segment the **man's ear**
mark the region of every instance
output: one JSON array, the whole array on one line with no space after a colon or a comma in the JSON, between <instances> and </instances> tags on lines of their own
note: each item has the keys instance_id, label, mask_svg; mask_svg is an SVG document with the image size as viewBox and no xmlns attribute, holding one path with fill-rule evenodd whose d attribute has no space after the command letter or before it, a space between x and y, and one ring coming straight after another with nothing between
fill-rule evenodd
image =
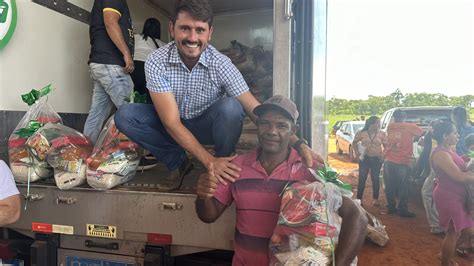
<instances>
[{"instance_id":1,"label":"man's ear","mask_svg":"<svg viewBox=\"0 0 474 266\"><path fill-rule=\"evenodd\" d=\"M175 38L174 31L174 25L172 21L169 21L168 29L169 33L173 40Z\"/></svg>"},{"instance_id":2,"label":"man's ear","mask_svg":"<svg viewBox=\"0 0 474 266\"><path fill-rule=\"evenodd\" d=\"M212 26L210 26L209 32L209 36L208 41L211 41L214 27Z\"/></svg>"}]
</instances>

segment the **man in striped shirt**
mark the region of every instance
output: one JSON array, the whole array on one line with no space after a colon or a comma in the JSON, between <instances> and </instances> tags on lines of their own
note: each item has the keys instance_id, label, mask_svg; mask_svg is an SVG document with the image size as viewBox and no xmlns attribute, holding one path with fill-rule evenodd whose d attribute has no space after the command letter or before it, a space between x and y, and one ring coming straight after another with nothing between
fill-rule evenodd
<instances>
[{"instance_id":1,"label":"man in striped shirt","mask_svg":"<svg viewBox=\"0 0 474 266\"><path fill-rule=\"evenodd\" d=\"M236 165L241 168L240 177L233 182L226 184L219 183L212 171L212 165L209 172L200 176L197 189L196 211L201 220L208 223L215 221L231 203L235 202L237 218L236 223L233 265L269 265L269 242L277 222L281 203L280 193L289 182L301 180L315 180L296 151L289 147L290 137L294 135L297 129L296 122L298 115L296 105L288 98L278 95L271 98L253 110L258 117L257 122L257 130L260 147L247 154L239 156L232 161ZM343 220L341 227L341 232L335 254L336 265L349 265L356 255L365 238L367 222L358 209L350 199L343 197L341 206L338 211Z\"/></svg>"}]
</instances>

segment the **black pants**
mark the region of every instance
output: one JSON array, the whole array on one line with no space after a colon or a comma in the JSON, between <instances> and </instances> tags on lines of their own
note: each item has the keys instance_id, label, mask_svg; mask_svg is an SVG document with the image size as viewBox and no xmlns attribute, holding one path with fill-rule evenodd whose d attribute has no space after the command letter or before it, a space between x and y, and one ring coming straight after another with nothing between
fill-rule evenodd
<instances>
[{"instance_id":1,"label":"black pants","mask_svg":"<svg viewBox=\"0 0 474 266\"><path fill-rule=\"evenodd\" d=\"M366 181L368 176L369 170L371 175L373 194L373 199L378 199L379 196L380 178L379 179L382 163L379 157L375 157L365 156L363 160L359 161L359 176L357 192L357 198L362 200L363 195Z\"/></svg>"},{"instance_id":2,"label":"black pants","mask_svg":"<svg viewBox=\"0 0 474 266\"><path fill-rule=\"evenodd\" d=\"M145 94L146 96L147 102L145 103L152 103L150 95L148 90L146 87L146 80L145 76L144 67L145 62L141 61L134 61L135 68L133 72L131 73L131 77L133 81L134 85L134 90L139 92L141 94Z\"/></svg>"}]
</instances>

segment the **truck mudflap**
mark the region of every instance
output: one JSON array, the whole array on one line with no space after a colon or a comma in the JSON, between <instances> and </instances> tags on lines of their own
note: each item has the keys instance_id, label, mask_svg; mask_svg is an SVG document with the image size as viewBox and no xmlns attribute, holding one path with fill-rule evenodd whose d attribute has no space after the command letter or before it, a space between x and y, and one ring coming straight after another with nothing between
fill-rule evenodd
<instances>
[{"instance_id":1,"label":"truck mudflap","mask_svg":"<svg viewBox=\"0 0 474 266\"><path fill-rule=\"evenodd\" d=\"M116 240L132 241L157 245L183 246L204 249L217 249L232 250L235 221L235 210L234 206L229 207L218 220L211 224L202 223L196 215L194 202L196 198L195 194L156 192L158 191L124 188L103 191L99 191L88 188L76 188L71 190L63 191L54 186L42 184L30 185L30 190L28 198L22 196L22 206L27 205L27 209L23 209L20 220L8 228L23 232L29 232L47 234L60 234L63 240L72 237L86 237L93 249L97 247L97 243L103 244L105 239L112 243ZM20 193L24 196L27 192L27 185L19 184ZM86 242L80 242L83 247Z\"/></svg>"}]
</instances>

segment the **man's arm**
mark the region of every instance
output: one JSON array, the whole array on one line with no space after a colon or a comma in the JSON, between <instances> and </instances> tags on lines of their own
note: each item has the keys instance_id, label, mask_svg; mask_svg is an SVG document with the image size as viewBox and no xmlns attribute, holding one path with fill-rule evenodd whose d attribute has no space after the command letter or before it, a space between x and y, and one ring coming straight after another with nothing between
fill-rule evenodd
<instances>
[{"instance_id":1,"label":"man's arm","mask_svg":"<svg viewBox=\"0 0 474 266\"><path fill-rule=\"evenodd\" d=\"M19 219L20 215L20 198L18 194L6 198L2 200L0 200L0 226L2 226L16 222Z\"/></svg>"},{"instance_id":2,"label":"man's arm","mask_svg":"<svg viewBox=\"0 0 474 266\"><path fill-rule=\"evenodd\" d=\"M337 247L335 251L335 265L349 265L355 257L363 244L367 233L367 219L352 201L352 200L346 197L342 197L342 205L339 209L339 214L342 218L341 230L340 233Z\"/></svg>"},{"instance_id":3,"label":"man's arm","mask_svg":"<svg viewBox=\"0 0 474 266\"><path fill-rule=\"evenodd\" d=\"M197 189L197 193L198 197L195 203L196 211L199 217L203 222L210 223L214 222L225 210L226 206L218 201L214 196L217 188L217 184L218 180L212 174L212 165L211 163L210 171L211 173L207 173L201 174L198 180Z\"/></svg>"},{"instance_id":4,"label":"man's arm","mask_svg":"<svg viewBox=\"0 0 474 266\"><path fill-rule=\"evenodd\" d=\"M225 184L224 178L225 179L232 182L239 176L240 168L230 162L236 156L230 157L215 157L208 152L198 141L194 136L182 123L180 119L179 110L174 95L170 92L160 93L149 91L155 108L161 121L169 134L178 144L193 155L209 169L209 165L212 164L214 173L219 181Z\"/></svg>"},{"instance_id":5,"label":"man's arm","mask_svg":"<svg viewBox=\"0 0 474 266\"><path fill-rule=\"evenodd\" d=\"M104 10L103 13L105 27L108 34L112 41L122 54L125 62L125 69L127 73L133 72L134 68L134 64L132 56L127 44L124 39L121 29L119 25L119 20L121 15L115 11L109 10Z\"/></svg>"}]
</instances>

